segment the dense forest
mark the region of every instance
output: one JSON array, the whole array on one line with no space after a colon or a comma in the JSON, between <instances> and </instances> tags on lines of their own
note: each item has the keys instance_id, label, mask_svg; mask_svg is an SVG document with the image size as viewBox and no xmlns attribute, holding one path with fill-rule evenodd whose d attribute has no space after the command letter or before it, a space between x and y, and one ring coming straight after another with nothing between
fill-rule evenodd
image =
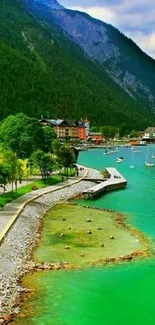
<instances>
[{"instance_id":1,"label":"dense forest","mask_svg":"<svg viewBox=\"0 0 155 325\"><path fill-rule=\"evenodd\" d=\"M65 36L61 31L54 23L49 25L43 21L37 19L26 7L26 3L21 0L5 0L1 0L0 5L0 109L0 120L11 114L22 112L38 118L42 115L46 116L64 118L81 118L87 115L91 121L93 125L106 125L104 124L117 125L128 124L131 129L141 129L150 124L151 126L155 118L150 111L138 104L133 100L118 86L114 84L99 65L86 57L81 49Z\"/></svg>"}]
</instances>

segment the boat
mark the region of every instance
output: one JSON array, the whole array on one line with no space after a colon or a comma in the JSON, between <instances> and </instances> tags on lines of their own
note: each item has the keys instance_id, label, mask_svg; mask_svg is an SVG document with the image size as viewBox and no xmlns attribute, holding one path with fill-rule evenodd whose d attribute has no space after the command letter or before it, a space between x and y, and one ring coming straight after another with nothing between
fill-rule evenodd
<instances>
[{"instance_id":1,"label":"boat","mask_svg":"<svg viewBox=\"0 0 155 325\"><path fill-rule=\"evenodd\" d=\"M139 153L141 151L139 150L133 150L134 153Z\"/></svg>"},{"instance_id":2,"label":"boat","mask_svg":"<svg viewBox=\"0 0 155 325\"><path fill-rule=\"evenodd\" d=\"M124 157L118 157L116 162L119 163L123 162L125 159Z\"/></svg>"},{"instance_id":3,"label":"boat","mask_svg":"<svg viewBox=\"0 0 155 325\"><path fill-rule=\"evenodd\" d=\"M114 153L118 151L115 150L115 147L113 151L110 146L108 149L107 148L103 154L105 155L109 155Z\"/></svg>"},{"instance_id":4,"label":"boat","mask_svg":"<svg viewBox=\"0 0 155 325\"><path fill-rule=\"evenodd\" d=\"M140 141L139 144L139 146L146 146L147 144L147 142L145 141Z\"/></svg>"},{"instance_id":5,"label":"boat","mask_svg":"<svg viewBox=\"0 0 155 325\"><path fill-rule=\"evenodd\" d=\"M155 143L153 146L152 158L155 159Z\"/></svg>"},{"instance_id":6,"label":"boat","mask_svg":"<svg viewBox=\"0 0 155 325\"><path fill-rule=\"evenodd\" d=\"M110 151L108 150L104 150L106 151L102 154L107 155L111 154L110 153Z\"/></svg>"},{"instance_id":7,"label":"boat","mask_svg":"<svg viewBox=\"0 0 155 325\"><path fill-rule=\"evenodd\" d=\"M133 158L134 158L133 154L134 152L132 150L131 158L131 162L130 169L134 169L135 168L133 162Z\"/></svg>"},{"instance_id":8,"label":"boat","mask_svg":"<svg viewBox=\"0 0 155 325\"><path fill-rule=\"evenodd\" d=\"M146 156L145 166L148 167L154 167L154 165L151 161L150 156L150 149L148 146ZM152 155L151 156L152 158Z\"/></svg>"},{"instance_id":9,"label":"boat","mask_svg":"<svg viewBox=\"0 0 155 325\"><path fill-rule=\"evenodd\" d=\"M144 164L148 167L154 167L154 164L152 163L146 163Z\"/></svg>"}]
</instances>

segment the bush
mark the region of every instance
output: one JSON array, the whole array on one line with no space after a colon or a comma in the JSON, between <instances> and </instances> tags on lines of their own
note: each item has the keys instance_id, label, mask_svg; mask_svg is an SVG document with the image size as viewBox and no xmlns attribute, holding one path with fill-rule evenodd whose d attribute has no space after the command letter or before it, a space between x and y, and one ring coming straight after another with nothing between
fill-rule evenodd
<instances>
[{"instance_id":1,"label":"bush","mask_svg":"<svg viewBox=\"0 0 155 325\"><path fill-rule=\"evenodd\" d=\"M32 190L37 190L38 189L37 185L33 185L32 188Z\"/></svg>"}]
</instances>

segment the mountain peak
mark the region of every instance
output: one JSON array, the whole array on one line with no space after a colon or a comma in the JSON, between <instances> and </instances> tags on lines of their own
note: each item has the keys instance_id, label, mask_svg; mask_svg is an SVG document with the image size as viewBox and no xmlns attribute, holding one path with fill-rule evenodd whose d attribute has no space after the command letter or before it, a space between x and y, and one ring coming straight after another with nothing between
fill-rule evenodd
<instances>
[{"instance_id":1,"label":"mountain peak","mask_svg":"<svg viewBox=\"0 0 155 325\"><path fill-rule=\"evenodd\" d=\"M41 4L41 5L45 5L47 7L51 9L60 10L65 8L61 5L59 3L57 0L34 0L35 2Z\"/></svg>"}]
</instances>

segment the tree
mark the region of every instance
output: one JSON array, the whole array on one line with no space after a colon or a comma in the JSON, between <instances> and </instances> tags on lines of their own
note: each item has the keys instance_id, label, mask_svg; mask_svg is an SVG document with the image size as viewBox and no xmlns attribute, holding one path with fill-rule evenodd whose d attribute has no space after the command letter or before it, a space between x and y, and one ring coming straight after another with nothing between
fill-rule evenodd
<instances>
[{"instance_id":1,"label":"tree","mask_svg":"<svg viewBox=\"0 0 155 325\"><path fill-rule=\"evenodd\" d=\"M106 140L111 139L109 138L113 139L117 133L118 130L117 129L115 126L104 126L101 128L101 132L103 136Z\"/></svg>"},{"instance_id":2,"label":"tree","mask_svg":"<svg viewBox=\"0 0 155 325\"><path fill-rule=\"evenodd\" d=\"M45 126L43 129L44 135L44 151L47 152L51 152L52 150L52 146L53 140L57 138L57 136L53 128L49 126Z\"/></svg>"},{"instance_id":3,"label":"tree","mask_svg":"<svg viewBox=\"0 0 155 325\"><path fill-rule=\"evenodd\" d=\"M9 150L3 152L3 157L4 161L9 167L9 178L12 185L12 193L14 189L14 184L15 182L16 191L17 189L17 181L19 180L21 183L23 176L22 165L21 161L18 160L17 156L13 151Z\"/></svg>"},{"instance_id":4,"label":"tree","mask_svg":"<svg viewBox=\"0 0 155 325\"><path fill-rule=\"evenodd\" d=\"M57 157L58 163L60 167L64 167L67 171L67 176L68 174L68 168L72 168L75 162L76 162L76 158L74 153L72 149L67 145L62 145L57 153Z\"/></svg>"},{"instance_id":5,"label":"tree","mask_svg":"<svg viewBox=\"0 0 155 325\"><path fill-rule=\"evenodd\" d=\"M121 138L127 135L128 134L128 130L126 125L124 124L120 126L119 130L119 134L120 138Z\"/></svg>"},{"instance_id":6,"label":"tree","mask_svg":"<svg viewBox=\"0 0 155 325\"><path fill-rule=\"evenodd\" d=\"M2 187L4 191L4 194L6 190L6 186L10 181L10 166L8 164L2 163L0 165L0 187Z\"/></svg>"},{"instance_id":7,"label":"tree","mask_svg":"<svg viewBox=\"0 0 155 325\"><path fill-rule=\"evenodd\" d=\"M90 132L98 132L98 127L96 126L92 126L90 130Z\"/></svg>"},{"instance_id":8,"label":"tree","mask_svg":"<svg viewBox=\"0 0 155 325\"><path fill-rule=\"evenodd\" d=\"M0 140L2 144L3 147L11 150L16 153L18 157L22 158L23 156L28 157L32 154L33 151L44 148L44 132L42 127L37 119L28 117L28 116L22 113L20 113L16 115L11 115L9 116L1 123L0 128Z\"/></svg>"},{"instance_id":9,"label":"tree","mask_svg":"<svg viewBox=\"0 0 155 325\"><path fill-rule=\"evenodd\" d=\"M137 131L136 130L132 130L130 134L130 138L136 138L137 136Z\"/></svg>"},{"instance_id":10,"label":"tree","mask_svg":"<svg viewBox=\"0 0 155 325\"><path fill-rule=\"evenodd\" d=\"M46 181L46 180L52 171L53 171L54 161L49 153L45 153L41 150L37 150L32 154L31 159L34 167L38 168L39 169L43 180Z\"/></svg>"},{"instance_id":11,"label":"tree","mask_svg":"<svg viewBox=\"0 0 155 325\"><path fill-rule=\"evenodd\" d=\"M54 139L56 140L53 140L52 144L52 148L55 155L57 155L60 149L61 145L61 144L58 139Z\"/></svg>"},{"instance_id":12,"label":"tree","mask_svg":"<svg viewBox=\"0 0 155 325\"><path fill-rule=\"evenodd\" d=\"M112 128L111 126L111 138L114 139L118 132L118 128L113 126Z\"/></svg>"}]
</instances>

